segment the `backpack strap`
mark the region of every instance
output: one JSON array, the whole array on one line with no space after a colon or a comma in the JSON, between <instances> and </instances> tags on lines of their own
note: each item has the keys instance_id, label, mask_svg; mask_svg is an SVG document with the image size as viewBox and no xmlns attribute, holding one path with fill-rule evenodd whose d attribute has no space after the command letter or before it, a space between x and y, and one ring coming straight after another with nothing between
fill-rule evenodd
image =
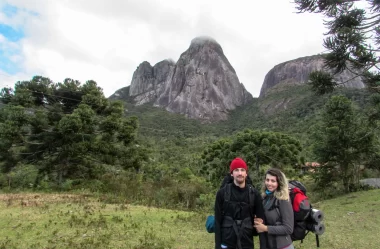
<instances>
[{"instance_id":1,"label":"backpack strap","mask_svg":"<svg viewBox=\"0 0 380 249\"><path fill-rule=\"evenodd\" d=\"M255 191L254 187L250 184L247 184L248 189L249 193L249 203L251 207L253 207L255 203Z\"/></svg>"},{"instance_id":2,"label":"backpack strap","mask_svg":"<svg viewBox=\"0 0 380 249\"><path fill-rule=\"evenodd\" d=\"M227 206L228 202L230 202L231 197L232 185L233 184L229 183L227 184L223 187L224 191L224 200L223 205L222 216L226 215L225 214L225 210Z\"/></svg>"},{"instance_id":3,"label":"backpack strap","mask_svg":"<svg viewBox=\"0 0 380 249\"><path fill-rule=\"evenodd\" d=\"M254 218L254 214L255 198L255 191L254 187L250 184L248 184L247 187L248 187L249 197L250 214L252 223L253 225Z\"/></svg>"},{"instance_id":4,"label":"backpack strap","mask_svg":"<svg viewBox=\"0 0 380 249\"><path fill-rule=\"evenodd\" d=\"M232 187L232 183L228 183L224 188L225 188L224 195L224 200L225 202L229 202L231 198ZM254 206L255 198L255 193L254 188L251 184L247 184L249 195L249 205Z\"/></svg>"},{"instance_id":5,"label":"backpack strap","mask_svg":"<svg viewBox=\"0 0 380 249\"><path fill-rule=\"evenodd\" d=\"M232 226L235 233L237 237L237 249L242 249L241 240L241 238L243 234L243 224L245 220L234 220L231 218L233 223ZM251 222L253 222L253 208L255 200L255 195L254 188L251 184L247 184L249 196L250 215ZM226 204L231 201L232 184L234 183L228 183L224 188L224 205L227 206Z\"/></svg>"},{"instance_id":6,"label":"backpack strap","mask_svg":"<svg viewBox=\"0 0 380 249\"><path fill-rule=\"evenodd\" d=\"M243 220L235 220L231 218L233 217L227 216L226 216L223 222L223 226L230 227L232 227L233 231L236 235L237 237L236 244L236 248L233 249L243 249L241 243L241 239L243 235L244 231L244 229L248 227L251 228L252 226L250 218L248 217Z\"/></svg>"},{"instance_id":7,"label":"backpack strap","mask_svg":"<svg viewBox=\"0 0 380 249\"><path fill-rule=\"evenodd\" d=\"M277 198L273 197L274 199L272 206L270 209L275 209L277 212L279 217L276 223L279 221L283 222L282 221L282 218L280 210L279 200ZM277 248L277 235L272 235L273 237L273 244L274 248Z\"/></svg>"},{"instance_id":8,"label":"backpack strap","mask_svg":"<svg viewBox=\"0 0 380 249\"><path fill-rule=\"evenodd\" d=\"M225 202L229 202L231 198L232 186L232 185L233 184L229 183L223 188L225 189L224 194L224 200Z\"/></svg>"},{"instance_id":9,"label":"backpack strap","mask_svg":"<svg viewBox=\"0 0 380 249\"><path fill-rule=\"evenodd\" d=\"M282 221L282 218L280 210L280 208L279 201L276 197L273 204L273 208L275 208L277 212L279 217L279 221L283 222Z\"/></svg>"},{"instance_id":10,"label":"backpack strap","mask_svg":"<svg viewBox=\"0 0 380 249\"><path fill-rule=\"evenodd\" d=\"M233 228L237 237L237 249L242 249L241 240L242 234L242 230L244 229L241 229L241 227L238 228L237 224L234 220L233 224Z\"/></svg>"}]
</instances>

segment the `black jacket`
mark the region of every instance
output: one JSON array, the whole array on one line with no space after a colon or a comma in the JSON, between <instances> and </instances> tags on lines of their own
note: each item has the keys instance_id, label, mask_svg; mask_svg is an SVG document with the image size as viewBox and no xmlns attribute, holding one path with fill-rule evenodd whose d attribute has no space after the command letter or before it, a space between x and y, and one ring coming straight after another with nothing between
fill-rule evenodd
<instances>
[{"instance_id":1,"label":"black jacket","mask_svg":"<svg viewBox=\"0 0 380 249\"><path fill-rule=\"evenodd\" d=\"M262 199L258 191L254 189L254 202L253 206L249 205L249 187L241 188L232 183L229 183L232 185L231 190L230 201L225 204L225 192L228 185L222 188L217 192L215 204L215 249L220 249L222 244L226 245L230 248L235 248L237 244L237 237L233 227L231 225L231 218L234 220L244 220L242 227L243 230L241 240L240 238L242 248L252 249L254 247L253 240L254 231L253 224L253 217L255 216L264 219L264 210L262 204ZM261 237L259 242L262 242Z\"/></svg>"}]
</instances>

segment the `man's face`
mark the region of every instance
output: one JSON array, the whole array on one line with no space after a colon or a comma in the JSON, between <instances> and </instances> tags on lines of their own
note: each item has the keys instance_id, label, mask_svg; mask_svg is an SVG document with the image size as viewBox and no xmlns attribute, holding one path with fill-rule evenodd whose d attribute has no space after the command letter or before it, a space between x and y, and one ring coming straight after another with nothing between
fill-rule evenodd
<instances>
[{"instance_id":1,"label":"man's face","mask_svg":"<svg viewBox=\"0 0 380 249\"><path fill-rule=\"evenodd\" d=\"M247 176L247 171L243 168L236 168L238 169L233 170L231 174L232 178L233 177L236 184L240 184L244 183Z\"/></svg>"}]
</instances>

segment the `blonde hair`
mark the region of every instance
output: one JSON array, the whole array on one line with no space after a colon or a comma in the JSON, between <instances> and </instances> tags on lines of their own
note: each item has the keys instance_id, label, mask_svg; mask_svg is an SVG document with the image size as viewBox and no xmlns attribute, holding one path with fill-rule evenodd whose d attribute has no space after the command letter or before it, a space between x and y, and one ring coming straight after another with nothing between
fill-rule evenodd
<instances>
[{"instance_id":1,"label":"blonde hair","mask_svg":"<svg viewBox=\"0 0 380 249\"><path fill-rule=\"evenodd\" d=\"M266 189L265 181L266 177L267 173L268 174L272 176L275 176L278 184L278 186L274 193L273 193L276 198L280 200L289 200L289 191L288 180L285 175L282 171L276 168L270 168L265 174L264 183L262 187L262 193L263 199L266 195L265 191Z\"/></svg>"}]
</instances>

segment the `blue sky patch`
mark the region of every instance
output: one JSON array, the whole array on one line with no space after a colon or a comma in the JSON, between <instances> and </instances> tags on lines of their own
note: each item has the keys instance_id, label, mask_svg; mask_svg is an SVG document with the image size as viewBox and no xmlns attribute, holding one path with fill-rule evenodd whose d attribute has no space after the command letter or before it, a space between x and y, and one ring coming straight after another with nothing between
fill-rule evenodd
<instances>
[{"instance_id":1,"label":"blue sky patch","mask_svg":"<svg viewBox=\"0 0 380 249\"><path fill-rule=\"evenodd\" d=\"M1 34L5 37L10 41L15 42L19 40L24 37L24 32L21 30L17 30L8 25L0 24L0 34Z\"/></svg>"},{"instance_id":2,"label":"blue sky patch","mask_svg":"<svg viewBox=\"0 0 380 249\"><path fill-rule=\"evenodd\" d=\"M18 8L14 6L7 4L3 7L2 8L1 12L3 12L7 17L11 17L17 14L18 10Z\"/></svg>"},{"instance_id":3,"label":"blue sky patch","mask_svg":"<svg viewBox=\"0 0 380 249\"><path fill-rule=\"evenodd\" d=\"M11 75L15 74L21 71L21 66L20 68L19 62L12 60L12 57L20 55L20 50L18 46L11 45L11 43L16 43L21 40L25 36L24 31L22 27L14 27L7 25L3 23L0 23L0 34L5 37L6 40L0 43L0 70L1 70ZM9 18L12 18L18 14L19 10L18 8L8 4L1 7L0 11Z\"/></svg>"},{"instance_id":4,"label":"blue sky patch","mask_svg":"<svg viewBox=\"0 0 380 249\"><path fill-rule=\"evenodd\" d=\"M17 62L12 61L10 57L13 55L16 55L18 51L4 51L1 47L0 50L0 70L1 70L11 75L16 74L16 73L21 71L21 67L19 66Z\"/></svg>"},{"instance_id":5,"label":"blue sky patch","mask_svg":"<svg viewBox=\"0 0 380 249\"><path fill-rule=\"evenodd\" d=\"M17 43L20 39L24 37L24 33L20 30L16 30L9 26L8 25L0 24L0 34L4 36L5 37L7 41L0 43L0 70L12 75L15 74L21 70L21 69L17 62L14 62L11 58L16 55L20 54L18 47L10 46L9 45L10 42L14 42Z\"/></svg>"}]
</instances>

